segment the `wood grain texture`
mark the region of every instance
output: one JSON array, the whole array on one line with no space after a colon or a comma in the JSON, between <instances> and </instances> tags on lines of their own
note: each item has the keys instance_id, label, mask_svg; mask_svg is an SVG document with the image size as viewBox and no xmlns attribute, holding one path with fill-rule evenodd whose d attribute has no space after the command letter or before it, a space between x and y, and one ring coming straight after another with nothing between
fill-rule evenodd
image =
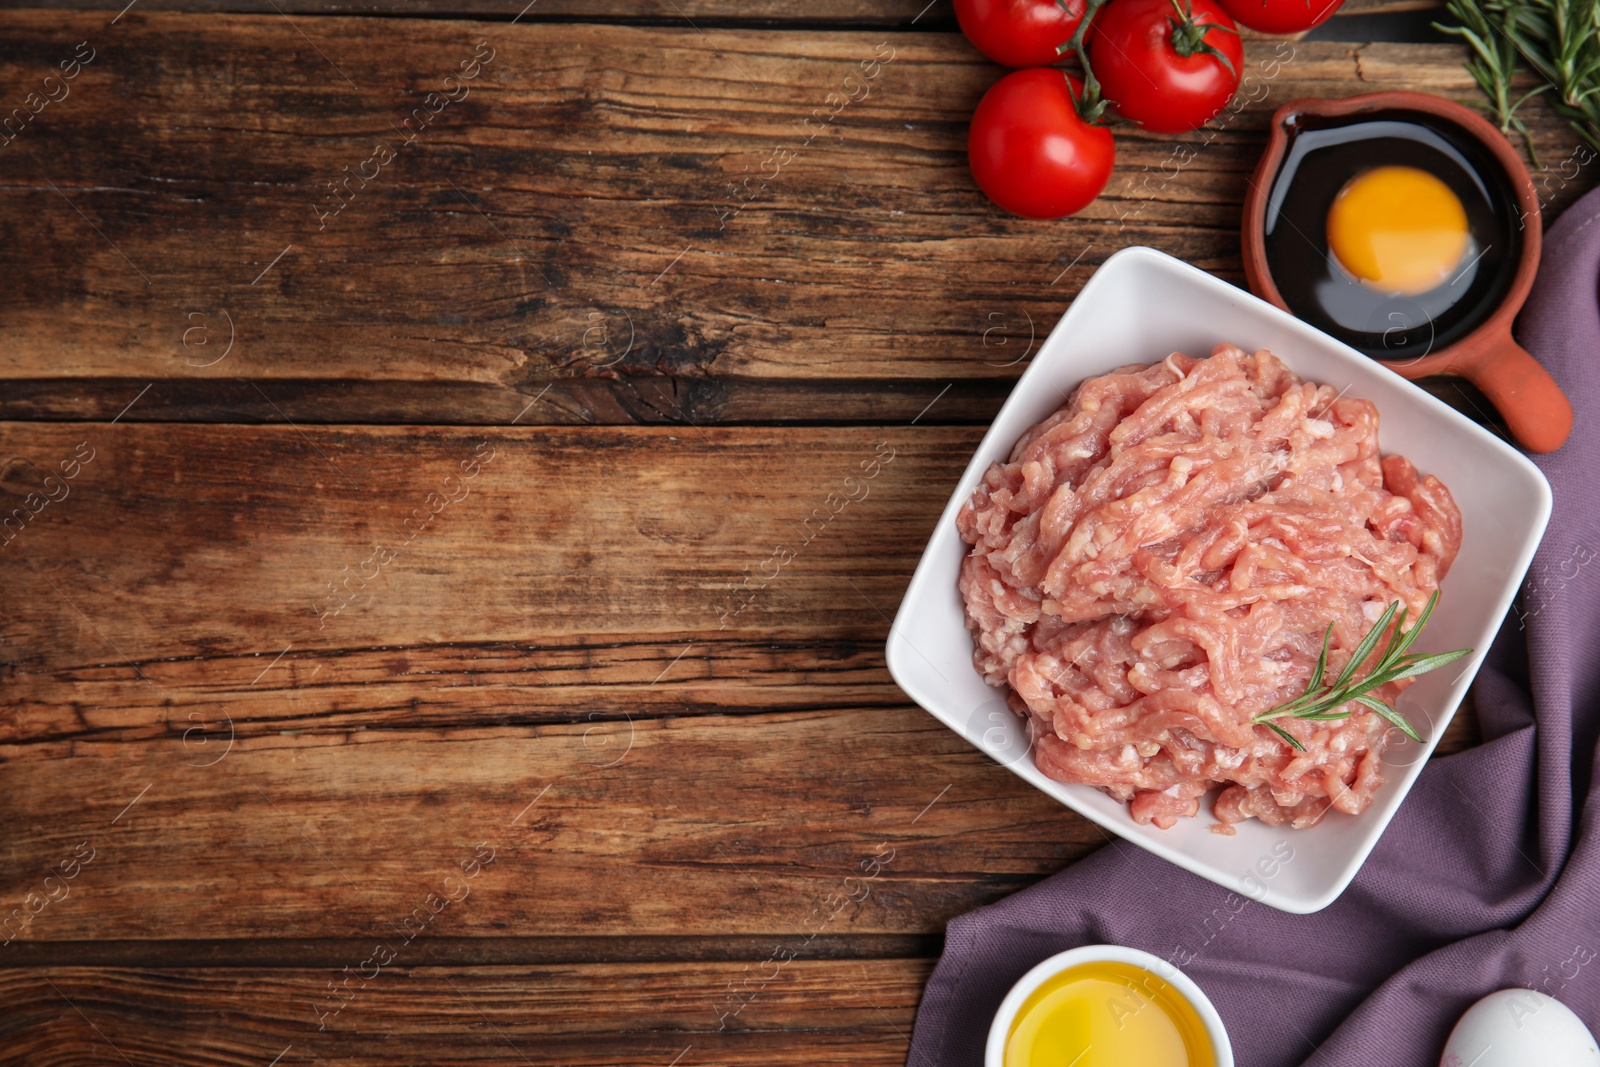
<instances>
[{"instance_id":1,"label":"wood grain texture","mask_svg":"<svg viewBox=\"0 0 1600 1067\"><path fill-rule=\"evenodd\" d=\"M63 498L49 503L2 548L9 608L0 635L0 791L10 799L10 844L0 861L1 915L24 902L81 841L95 854L71 892L16 931L26 940L364 937L400 922L484 841L498 853L471 898L432 929L450 937L937 932L949 917L1026 885L1104 842L1104 834L985 758L902 696L883 670L882 640L928 532L979 435L973 428L456 428L200 427L122 422L107 426L0 425L10 515L43 469L83 456ZM743 603L737 589L783 543L796 557Z\"/></svg>"},{"instance_id":2,"label":"wood grain texture","mask_svg":"<svg viewBox=\"0 0 1600 1067\"><path fill-rule=\"evenodd\" d=\"M12 922L18 940L311 938L393 936L397 930L457 937L513 936L920 933L940 929L952 916L1021 888L1104 842L1102 833L980 754L918 708L577 723L559 726L351 732L236 740L220 760L179 740L75 744L71 752L8 760L0 773L13 816L2 880L7 914L25 906L36 914ZM80 846L88 858L58 903L26 903L30 892L62 891L45 878ZM472 893L429 921L423 907L463 885ZM487 854L494 858L469 882L459 867Z\"/></svg>"},{"instance_id":3,"label":"wood grain texture","mask_svg":"<svg viewBox=\"0 0 1600 1067\"><path fill-rule=\"evenodd\" d=\"M442 935L413 939L406 947L407 963L418 966L480 966L745 961L778 952L786 959L817 960L874 959L933 959L942 951L943 934L824 933L794 935L627 935L458 937ZM255 968L338 967L371 950L369 941L359 938L276 938L266 939L38 941L16 940L4 948L4 968L43 969L66 966Z\"/></svg>"},{"instance_id":4,"label":"wood grain texture","mask_svg":"<svg viewBox=\"0 0 1600 1067\"><path fill-rule=\"evenodd\" d=\"M220 1067L262 1067L281 1054L281 1067L320 1064L396 1067L409 1064L542 1065L546 1064L698 1067L705 1064L902 1065L911 1023L930 962L891 960L765 963L765 955L735 963L444 969L406 966L401 958L360 985L360 955L348 962L359 979L340 991L344 1010L326 1017L329 981L345 981L339 968L248 973L196 967L157 971L108 968L61 968L48 971L0 971L0 1064L36 1067L137 1064L141 1067L203 1063Z\"/></svg>"},{"instance_id":5,"label":"wood grain texture","mask_svg":"<svg viewBox=\"0 0 1600 1067\"><path fill-rule=\"evenodd\" d=\"M958 382L952 419L984 419L1088 274L1118 247L1148 243L1236 280L1238 207L1272 107L1295 97L1403 87L1473 98L1456 46L1251 42L1249 100L1211 129L1178 140L1125 130L1111 187L1081 218L1046 224L1001 216L973 186L963 153L967 117L998 71L951 34L391 21L319 18L307 33L279 17L147 13L136 7L112 27L102 14L10 13L0 67L7 85L37 82L82 39L98 51L65 100L48 106L0 153L0 268L13 280L0 299L0 414L18 418L113 418L146 384L153 387L126 418L527 423L904 420ZM1544 158L1558 166L1575 140L1537 105L1528 115ZM495 52L471 83L444 84L485 40ZM1552 181L1549 202L1558 208L1588 185L1585 177ZM419 125L426 93L467 92Z\"/></svg>"},{"instance_id":6,"label":"wood grain texture","mask_svg":"<svg viewBox=\"0 0 1600 1067\"><path fill-rule=\"evenodd\" d=\"M38 515L4 544L15 607L0 624L0 645L21 686L38 672L60 668L103 670L102 678L182 688L193 665L211 657L244 657L199 685L250 685L267 661L292 644L277 672L305 682L299 654L440 644L502 646L503 672L519 684L633 685L652 679L690 639L742 649L752 643L774 646L771 685L785 686L804 660L781 651L789 640L814 646L823 635L876 640L982 431L966 427L670 428L239 427L132 424L65 426L0 424L0 482L8 515L46 489L45 474L76 455L88 456L58 502L34 500ZM390 662L364 661L350 680L361 686L399 668L400 652ZM598 663L603 649L644 640L649 650ZM779 543L793 547L794 560L761 573ZM737 650L729 674L750 674L750 652ZM679 678L695 676L698 655L688 655ZM497 668L487 659L473 673L491 679Z\"/></svg>"},{"instance_id":7,"label":"wood grain texture","mask_svg":"<svg viewBox=\"0 0 1600 1067\"><path fill-rule=\"evenodd\" d=\"M597 429L488 431L183 427L127 424L93 428L92 456L56 501L8 544L3 777L20 837L5 858L3 885L21 899L78 840L108 842L99 890L38 917L29 938L356 936L407 914L476 841L504 842L497 886L461 913L455 934L798 932L880 847L899 853L868 905L828 922L866 931L936 930L948 916L1023 885L1102 840L1099 833L982 757L899 695L882 669L881 640L936 508L976 438L966 429L897 430L875 478L861 470L884 439L878 431ZM8 426L2 453L44 465L76 449L78 428ZM719 632L733 589L782 540L800 546L795 561ZM337 613L318 613L327 582L373 558L374 539L393 549L393 559ZM819 527L814 511L853 474L867 492ZM406 541L416 505L469 488ZM488 456L469 481L460 460ZM810 544L787 525L811 520Z\"/></svg>"},{"instance_id":8,"label":"wood grain texture","mask_svg":"<svg viewBox=\"0 0 1600 1067\"><path fill-rule=\"evenodd\" d=\"M425 18L508 20L531 23L555 20L595 22L612 21L720 26L743 24L775 25L793 28L848 25L927 31L956 29L953 5L946 0L814 0L801 4L772 0L540 0L534 5L522 0L273 0L140 0L139 7L145 11L275 14L279 11L312 16L397 15ZM97 11L115 14L123 5L112 0L0 0L0 11L9 8ZM1334 16L1429 9L1443 6L1433 0L1346 0Z\"/></svg>"}]
</instances>

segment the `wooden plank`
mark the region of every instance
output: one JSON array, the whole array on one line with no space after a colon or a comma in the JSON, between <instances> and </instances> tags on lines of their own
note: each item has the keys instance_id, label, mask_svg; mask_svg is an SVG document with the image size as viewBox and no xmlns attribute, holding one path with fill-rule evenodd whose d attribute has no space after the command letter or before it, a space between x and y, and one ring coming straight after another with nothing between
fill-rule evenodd
<instances>
[{"instance_id":1,"label":"wooden plank","mask_svg":"<svg viewBox=\"0 0 1600 1067\"><path fill-rule=\"evenodd\" d=\"M760 955L742 963L450 969L407 966L403 956L381 969L358 954L349 961L351 982L338 969L239 971L196 968L156 971L104 968L0 971L0 1064L75 1063L198 1063L260 1067L280 1055L283 1067L313 1062L385 1067L416 1063L526 1066L530 1064L615 1065L789 1064L899 1065L904 1062L912 1018L932 961L770 962ZM336 994L343 1010L325 1015Z\"/></svg>"},{"instance_id":2,"label":"wooden plank","mask_svg":"<svg viewBox=\"0 0 1600 1067\"><path fill-rule=\"evenodd\" d=\"M8 607L0 634L0 793L11 798L8 848L0 859L1 915L36 905L43 879L81 843L94 854L71 894L17 931L26 940L364 937L392 928L485 841L499 856L467 907L451 910L436 931L451 937L766 934L805 936L821 916L828 933L920 934L1056 869L1104 841L1102 833L986 759L898 693L882 667L882 639L928 532L978 436L975 429L940 427L798 429L200 427L122 422L112 426L0 425L8 488L25 493L45 467L72 474L3 549ZM795 554L764 587L737 590L783 544ZM320 595L336 579L349 597L334 612Z\"/></svg>"},{"instance_id":3,"label":"wooden plank","mask_svg":"<svg viewBox=\"0 0 1600 1067\"><path fill-rule=\"evenodd\" d=\"M541 0L530 6L526 0L463 0L453 3L442 0L282 0L276 6L288 14L326 17L378 15L444 19L484 19L528 23L560 21L698 24L716 26L745 23L800 27L841 24L942 29L956 24L952 6L945 0L938 0L930 6L926 0L813 0L801 5L778 0L598 0ZM154 12L277 14L268 0L140 0L138 10ZM6 0L5 7L116 13L122 5L103 0Z\"/></svg>"},{"instance_id":4,"label":"wooden plank","mask_svg":"<svg viewBox=\"0 0 1600 1067\"><path fill-rule=\"evenodd\" d=\"M93 742L7 754L0 776L12 816L0 881L17 940L307 938L644 935L923 933L939 930L949 918L1023 887L1102 843L1102 833L985 757L921 710L905 708L578 723L535 727L374 730L236 739L230 748L198 751L177 739ZM83 862L72 882L43 880L77 853ZM490 857L474 878L461 870Z\"/></svg>"},{"instance_id":5,"label":"wooden plank","mask_svg":"<svg viewBox=\"0 0 1600 1067\"><path fill-rule=\"evenodd\" d=\"M0 785L13 800L0 886L12 937L22 940L317 938L385 936L437 897L461 892L460 865L492 850L494 860L470 886L472 896L416 932L459 938L501 937L924 934L939 931L950 918L1033 883L1106 842L1103 833L983 756L919 709L907 708L579 723L561 726L353 731L244 739L203 751L180 740L98 742L4 754ZM47 905L37 898L62 886L44 880L78 854L87 858L65 898Z\"/></svg>"},{"instance_id":6,"label":"wooden plank","mask_svg":"<svg viewBox=\"0 0 1600 1067\"><path fill-rule=\"evenodd\" d=\"M127 420L111 426L0 424L8 515L35 491L33 520L5 544L11 609L0 623L0 645L19 685L70 688L114 680L175 690L194 686L234 700L254 684L341 684L315 674L317 656L358 649L394 651L355 663L350 692L384 676L406 676L406 650L433 645L484 646L467 682L638 686L656 676L690 639L733 648L728 675L750 676L757 647L772 648L762 686L789 686L806 660L782 651L787 642L877 641L941 509L982 433L977 428L863 427L820 429L335 427L139 425ZM704 652L690 650L674 680L698 677ZM76 478L41 480L66 463ZM599 663L612 647L646 647ZM836 687L855 681L847 669L823 684ZM793 560L772 561L778 544L791 546ZM282 652L276 674L256 676ZM818 662L834 668L826 642ZM837 666L854 669L847 649ZM44 499L49 484L65 499Z\"/></svg>"},{"instance_id":7,"label":"wooden plank","mask_svg":"<svg viewBox=\"0 0 1600 1067\"><path fill-rule=\"evenodd\" d=\"M943 932L923 934L830 933L785 935L537 936L452 937L444 935L413 939L406 947L406 961L413 966L478 966L717 962L758 960L778 950L786 960L937 959L943 948ZM364 938L275 938L269 939L37 941L15 940L3 948L5 968L44 968L74 966L138 968L202 967L242 969L280 967L339 967L371 949Z\"/></svg>"},{"instance_id":8,"label":"wooden plank","mask_svg":"<svg viewBox=\"0 0 1600 1067\"><path fill-rule=\"evenodd\" d=\"M897 861L893 889L850 928L919 932L1058 866L1099 840L1099 833L984 759L898 695L882 669L880 641L926 532L930 502L946 493L976 436L971 429L911 430L881 451L878 429L724 431L203 428L123 423L95 428L86 450L76 427L5 426L0 453L58 467L58 456L86 456L64 500L49 504L8 546L3 769L18 833L0 882L19 899L87 833L120 840L94 901L30 925L30 938L358 936L386 910L403 917L477 840L525 842L522 866L463 929L476 934L791 932L880 846L929 841L925 859ZM374 538L394 550L376 578L336 612L316 599L329 581L373 558ZM742 611L733 589L783 541L799 545L795 560ZM974 805L951 846L936 812L915 821L947 784ZM854 475L860 498L823 524L811 511ZM442 510L404 539L432 492ZM841 772L837 756L861 746L857 771ZM470 482L458 468L476 455L483 464ZM812 521L810 544L787 526Z\"/></svg>"},{"instance_id":9,"label":"wooden plank","mask_svg":"<svg viewBox=\"0 0 1600 1067\"><path fill-rule=\"evenodd\" d=\"M953 5L940 0L929 3L919 0L814 0L801 6L776 0L564 0L542 0L535 6L492 0L281 0L275 7L288 14L315 16L388 15L537 22L550 21L611 21L681 23L688 21L713 26L752 24L804 27L819 25L881 26L886 28L954 31L957 25ZM275 14L274 5L261 0L141 0L141 11L213 13ZM1442 8L1435 0L1345 0L1335 16ZM113 0L6 0L3 7L115 12L122 6Z\"/></svg>"},{"instance_id":10,"label":"wooden plank","mask_svg":"<svg viewBox=\"0 0 1600 1067\"><path fill-rule=\"evenodd\" d=\"M196 390L191 382L109 378L74 382L69 394L57 380L8 381L0 406L12 419L83 419L121 410L138 397L137 421L282 422L291 409L294 423L342 423L356 410L366 424L483 424L485 412L510 412L507 421L519 424L588 425L669 423L679 425L858 422L903 424L925 414L927 423L987 426L1015 384L1010 380L952 382L935 379L887 381L721 381L660 377L637 379L564 379L550 382L532 399L516 393L517 411L511 413L504 389L442 386L423 398L405 383L271 382L269 396L256 381L243 380L207 383ZM1438 377L1417 384L1477 421L1506 432L1491 404L1474 387L1455 377ZM1025 338L993 335L1009 344Z\"/></svg>"},{"instance_id":11,"label":"wooden plank","mask_svg":"<svg viewBox=\"0 0 1600 1067\"><path fill-rule=\"evenodd\" d=\"M159 740L228 715L241 737L357 729L560 723L581 719L904 706L881 660L888 620L981 430L945 427L674 429L198 427L125 422L107 427L0 424L0 552L6 565L8 610L0 621L0 677L9 714L0 720L0 741L19 746L69 745L80 740ZM40 510L20 531L15 509Z\"/></svg>"},{"instance_id":12,"label":"wooden plank","mask_svg":"<svg viewBox=\"0 0 1600 1067\"><path fill-rule=\"evenodd\" d=\"M1106 195L1079 218L1051 224L1002 217L972 186L963 149L967 117L997 71L951 33L809 32L321 19L308 39L279 17L147 14L136 8L111 27L102 15L12 13L0 58L6 84L32 84L87 38L98 51L65 100L46 109L6 148L0 202L0 269L15 280L0 301L0 416L111 419L147 384L153 388L127 418L578 422L861 421L910 418L952 382L977 393L952 409L952 418L983 419L1094 266L1121 246L1150 243L1236 280L1238 206L1271 109L1289 98L1404 86L1473 98L1457 46L1251 42L1252 100L1213 129L1178 139L1122 131L1120 166ZM495 59L408 144L395 127L491 38ZM1528 114L1545 159L1558 169L1575 140L1538 105ZM1584 176L1553 181L1549 201L1558 208L1589 184ZM328 186L348 169L380 176L337 195Z\"/></svg>"}]
</instances>

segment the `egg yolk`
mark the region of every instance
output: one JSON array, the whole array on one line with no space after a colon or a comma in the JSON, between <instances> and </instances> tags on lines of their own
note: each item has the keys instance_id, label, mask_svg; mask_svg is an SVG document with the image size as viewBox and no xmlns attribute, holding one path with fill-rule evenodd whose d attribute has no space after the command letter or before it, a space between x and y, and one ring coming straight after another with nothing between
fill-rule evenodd
<instances>
[{"instance_id":1,"label":"egg yolk","mask_svg":"<svg viewBox=\"0 0 1600 1067\"><path fill-rule=\"evenodd\" d=\"M1467 251L1469 236L1467 216L1460 200L1444 181L1426 171L1406 166L1381 166L1358 175L1346 184L1337 195L1327 217L1328 245L1339 264L1363 283L1386 293L1418 295L1448 281Z\"/></svg>"}]
</instances>

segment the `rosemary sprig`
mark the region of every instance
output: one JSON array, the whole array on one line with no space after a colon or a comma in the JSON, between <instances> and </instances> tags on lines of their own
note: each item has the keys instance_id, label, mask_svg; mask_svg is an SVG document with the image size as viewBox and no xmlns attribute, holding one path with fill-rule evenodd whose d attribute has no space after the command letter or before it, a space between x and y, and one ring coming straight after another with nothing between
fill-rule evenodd
<instances>
[{"instance_id":1,"label":"rosemary sprig","mask_svg":"<svg viewBox=\"0 0 1600 1067\"><path fill-rule=\"evenodd\" d=\"M1515 128L1527 138L1527 130L1515 116L1516 108L1529 97L1553 87L1552 105L1594 147L1600 150L1600 5L1591 0L1449 0L1448 10L1460 25L1435 24L1437 29L1463 37L1473 53L1466 66L1489 99L1503 131ZM1513 102L1509 90L1519 60L1539 75L1545 84Z\"/></svg>"},{"instance_id":2,"label":"rosemary sprig","mask_svg":"<svg viewBox=\"0 0 1600 1067\"><path fill-rule=\"evenodd\" d=\"M1430 655L1412 653L1408 651L1428 621L1439 597L1436 589L1413 626L1406 628L1407 613L1400 601L1392 602L1363 638L1338 676L1330 682L1325 681L1334 626L1331 621L1324 636L1321 652L1303 695L1252 718L1251 723L1266 725L1297 750L1304 751L1303 745L1290 733L1271 720L1286 717L1321 721L1346 719L1352 712L1348 705L1356 703L1374 711L1415 741L1423 741L1403 715L1386 703L1368 695L1388 683L1425 674L1471 653L1471 648ZM1358 678L1359 667L1370 657L1393 622L1391 637L1371 670Z\"/></svg>"},{"instance_id":3,"label":"rosemary sprig","mask_svg":"<svg viewBox=\"0 0 1600 1067\"><path fill-rule=\"evenodd\" d=\"M1520 134L1536 166L1538 162L1535 146L1526 125L1515 112L1527 99L1550 89L1549 84L1542 85L1514 100L1512 96L1512 81L1517 71L1520 53L1510 33L1515 16L1511 6L1495 0L1448 0L1447 9L1460 25L1432 24L1440 31L1463 38L1472 54L1464 65L1489 101L1489 109L1502 133L1510 134L1514 129Z\"/></svg>"},{"instance_id":4,"label":"rosemary sprig","mask_svg":"<svg viewBox=\"0 0 1600 1067\"><path fill-rule=\"evenodd\" d=\"M1509 14L1508 33L1526 63L1555 88L1554 107L1593 146L1600 149L1600 7L1591 0L1483 0L1501 6Z\"/></svg>"}]
</instances>

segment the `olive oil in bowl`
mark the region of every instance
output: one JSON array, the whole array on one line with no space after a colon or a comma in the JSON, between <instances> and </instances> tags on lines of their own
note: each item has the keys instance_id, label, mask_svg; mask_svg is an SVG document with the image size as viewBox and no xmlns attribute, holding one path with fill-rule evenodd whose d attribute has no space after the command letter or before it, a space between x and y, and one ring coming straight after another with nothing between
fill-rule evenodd
<instances>
[{"instance_id":1,"label":"olive oil in bowl","mask_svg":"<svg viewBox=\"0 0 1600 1067\"><path fill-rule=\"evenodd\" d=\"M1231 1045L1220 1017L1202 990L1190 978L1164 960L1140 950L1114 945L1092 945L1061 952L1039 963L1019 979L1002 1002L991 1024L985 1049L985 1067L1234 1067Z\"/></svg>"},{"instance_id":2,"label":"olive oil in bowl","mask_svg":"<svg viewBox=\"0 0 1600 1067\"><path fill-rule=\"evenodd\" d=\"M1154 973L1132 964L1103 961L1080 964L1061 972L1040 985L1021 1006L1006 1040L1004 1067L1208 1067L1217 1067L1205 1023L1188 999Z\"/></svg>"}]
</instances>

